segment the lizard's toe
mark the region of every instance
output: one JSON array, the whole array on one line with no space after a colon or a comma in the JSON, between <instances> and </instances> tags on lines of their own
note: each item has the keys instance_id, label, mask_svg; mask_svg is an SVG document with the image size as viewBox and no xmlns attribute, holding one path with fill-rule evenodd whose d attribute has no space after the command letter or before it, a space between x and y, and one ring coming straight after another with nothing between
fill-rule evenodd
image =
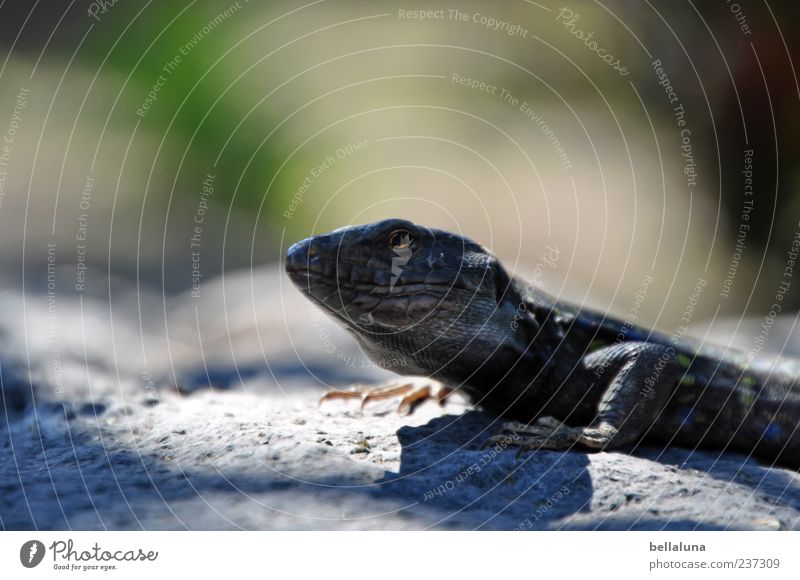
<instances>
[{"instance_id":1,"label":"lizard's toe","mask_svg":"<svg viewBox=\"0 0 800 580\"><path fill-rule=\"evenodd\" d=\"M501 425L500 433L492 437L487 441L487 445L500 443L518 448L517 457L527 451L536 450L563 450L571 448L585 436L584 429L570 427L552 417L541 417L532 424L516 422L506 422ZM591 437L597 434L591 433L586 435ZM591 446L591 442L586 444Z\"/></svg>"},{"instance_id":2,"label":"lizard's toe","mask_svg":"<svg viewBox=\"0 0 800 580\"><path fill-rule=\"evenodd\" d=\"M607 423L601 423L599 426L580 429L580 435L576 441L589 449L598 450L605 449L610 446L614 438L618 434L618 429Z\"/></svg>"},{"instance_id":3,"label":"lizard's toe","mask_svg":"<svg viewBox=\"0 0 800 580\"><path fill-rule=\"evenodd\" d=\"M543 417L536 420L533 424L529 424L518 422L508 422L501 424L500 433L511 433L538 436L547 436L560 430L571 429L553 417Z\"/></svg>"},{"instance_id":4,"label":"lizard's toe","mask_svg":"<svg viewBox=\"0 0 800 580\"><path fill-rule=\"evenodd\" d=\"M517 457L518 459L524 452L534 450L569 450L574 446L579 435L568 431L563 432L551 433L546 435L532 436L528 436L521 438L519 442L515 444L518 448Z\"/></svg>"},{"instance_id":5,"label":"lizard's toe","mask_svg":"<svg viewBox=\"0 0 800 580\"><path fill-rule=\"evenodd\" d=\"M324 395L319 401L320 405L325 402L335 400L346 400L359 399L361 412L371 403L384 400L401 398L397 411L401 414L411 414L419 405L427 400L434 400L443 406L448 396L453 392L451 388L437 381L424 377L418 378L406 378L391 381L383 385L377 386L355 385L344 391L332 391Z\"/></svg>"},{"instance_id":6,"label":"lizard's toe","mask_svg":"<svg viewBox=\"0 0 800 580\"><path fill-rule=\"evenodd\" d=\"M498 434L492 436L487 439L485 443L481 447L481 449L485 449L491 447L495 445L501 445L502 447L513 446L515 441L520 438L510 434Z\"/></svg>"},{"instance_id":7,"label":"lizard's toe","mask_svg":"<svg viewBox=\"0 0 800 580\"><path fill-rule=\"evenodd\" d=\"M321 407L325 402L333 400L342 399L346 400L353 399L359 399L363 398L362 385L352 385L349 390L343 391L330 391L322 396L318 401L318 405Z\"/></svg>"},{"instance_id":8,"label":"lizard's toe","mask_svg":"<svg viewBox=\"0 0 800 580\"><path fill-rule=\"evenodd\" d=\"M553 429L557 429L565 426L564 423L555 418L551 416L545 416L537 418L534 424L535 426L546 427Z\"/></svg>"}]
</instances>

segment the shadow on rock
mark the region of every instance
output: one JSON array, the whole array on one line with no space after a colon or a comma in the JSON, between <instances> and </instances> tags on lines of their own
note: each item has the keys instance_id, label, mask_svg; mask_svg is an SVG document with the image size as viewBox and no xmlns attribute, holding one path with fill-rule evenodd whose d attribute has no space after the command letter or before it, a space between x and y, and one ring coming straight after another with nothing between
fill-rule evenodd
<instances>
[{"instance_id":1,"label":"shadow on rock","mask_svg":"<svg viewBox=\"0 0 800 580\"><path fill-rule=\"evenodd\" d=\"M589 454L576 450L565 452L539 451L516 455L516 449L495 446L483 449L481 445L497 428L497 418L475 410L461 416L443 416L419 427L406 427L397 432L402 448L400 473L386 475L384 480L396 494L416 500L415 508L446 514L436 523L445 523L458 517L461 527L484 529L681 530L766 529L797 528L800 508L800 476L786 469L766 467L735 454L690 451L671 447L664 451L644 447L632 454L621 450L594 455L590 466Z\"/></svg>"},{"instance_id":2,"label":"shadow on rock","mask_svg":"<svg viewBox=\"0 0 800 580\"><path fill-rule=\"evenodd\" d=\"M518 455L516 449L499 444L483 448L483 444L498 427L497 417L478 411L471 411L461 415L449 415L437 418L420 427L404 427L397 432L402 449L400 473L389 474L382 480L392 492L414 500L416 509L428 510L441 514L440 524L453 519L461 520L472 529L548 529L557 521L587 509L594 489L587 467L586 454L543 451Z\"/></svg>"}]
</instances>

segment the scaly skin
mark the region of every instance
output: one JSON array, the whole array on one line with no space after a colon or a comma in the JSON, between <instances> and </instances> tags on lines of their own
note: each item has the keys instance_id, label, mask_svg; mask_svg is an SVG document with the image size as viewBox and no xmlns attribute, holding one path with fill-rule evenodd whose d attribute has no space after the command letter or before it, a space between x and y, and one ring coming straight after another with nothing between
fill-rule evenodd
<instances>
[{"instance_id":1,"label":"scaly skin","mask_svg":"<svg viewBox=\"0 0 800 580\"><path fill-rule=\"evenodd\" d=\"M345 326L372 360L401 374L430 377L467 395L475 405L518 423L507 423L504 430L520 436L510 441L524 449L567 449L576 446L591 450L610 449L642 440L659 444L734 450L796 468L800 467L800 386L794 386L800 371L800 362L793 360L749 360L743 353L726 354L671 337L553 299L512 277L489 251L465 237L396 219L349 227L298 242L289 249L286 268L292 280L306 296Z\"/></svg>"}]
</instances>

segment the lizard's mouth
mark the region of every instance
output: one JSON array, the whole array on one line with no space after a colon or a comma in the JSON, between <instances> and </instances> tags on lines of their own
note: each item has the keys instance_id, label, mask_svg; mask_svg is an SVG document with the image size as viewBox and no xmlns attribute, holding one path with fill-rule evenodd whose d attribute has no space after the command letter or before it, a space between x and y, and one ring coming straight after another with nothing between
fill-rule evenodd
<instances>
[{"instance_id":1,"label":"lizard's mouth","mask_svg":"<svg viewBox=\"0 0 800 580\"><path fill-rule=\"evenodd\" d=\"M324 260L317 255L309 255L307 248L293 246L288 253L285 268L294 285L310 299L349 326L381 328L396 330L407 327L433 314L442 307L451 286L426 283L391 283L391 273L379 268L368 268L358 265Z\"/></svg>"},{"instance_id":2,"label":"lizard's mouth","mask_svg":"<svg viewBox=\"0 0 800 580\"><path fill-rule=\"evenodd\" d=\"M332 278L325 275L307 270L287 268L287 273L295 285L302 291L310 293L313 288L324 288L337 289L345 293L353 292L360 293L367 293L376 297L401 297L422 294L427 294L440 297L444 297L451 288L447 286L425 283L396 284L392 286L385 286L372 283L354 283L350 280L340 277Z\"/></svg>"},{"instance_id":3,"label":"lizard's mouth","mask_svg":"<svg viewBox=\"0 0 800 580\"><path fill-rule=\"evenodd\" d=\"M337 290L347 293L367 293L374 296L391 297L399 297L425 293L438 296L444 296L452 285L428 281L396 281L389 270L352 263L339 259L326 258L306 239L288 248L285 270L291 280L301 291L315 295L313 289Z\"/></svg>"}]
</instances>

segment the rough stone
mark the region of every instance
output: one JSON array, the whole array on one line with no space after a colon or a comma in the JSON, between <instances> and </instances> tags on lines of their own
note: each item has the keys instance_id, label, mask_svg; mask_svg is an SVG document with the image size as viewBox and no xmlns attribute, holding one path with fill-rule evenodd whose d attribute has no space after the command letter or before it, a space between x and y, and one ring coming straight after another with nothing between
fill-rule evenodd
<instances>
[{"instance_id":1,"label":"rough stone","mask_svg":"<svg viewBox=\"0 0 800 580\"><path fill-rule=\"evenodd\" d=\"M800 475L790 470L769 467L740 455L645 447L612 453L540 452L516 456L516 450L481 447L497 427L497 419L455 398L443 408L428 402L412 416L397 416L391 402L379 402L360 413L357 402L316 403L327 388L385 379L391 375L370 365L346 333L306 304L278 273L264 270L205 284L201 300L180 296L159 305L148 303L140 311L134 293L122 293L110 301L60 299L56 321L48 317L46 298L6 293L0 303L3 405L0 414L0 527L7 529L429 529L800 529Z\"/></svg>"}]
</instances>

